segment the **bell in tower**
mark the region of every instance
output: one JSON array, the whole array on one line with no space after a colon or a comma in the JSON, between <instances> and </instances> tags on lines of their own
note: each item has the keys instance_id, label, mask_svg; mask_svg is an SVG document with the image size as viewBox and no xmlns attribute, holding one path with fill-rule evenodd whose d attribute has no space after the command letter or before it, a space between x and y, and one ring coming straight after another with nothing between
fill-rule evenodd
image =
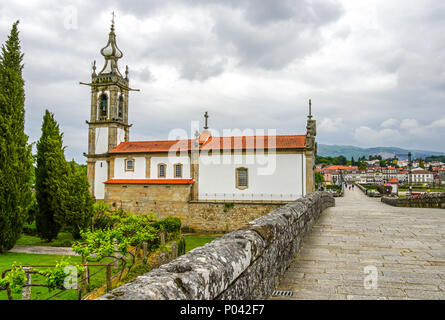
<instances>
[{"instance_id":1,"label":"bell in tower","mask_svg":"<svg viewBox=\"0 0 445 320\"><path fill-rule=\"evenodd\" d=\"M108 151L114 149L118 144L129 140L129 130L131 126L128 122L129 92L138 90L129 88L128 67L126 65L125 78L121 73L119 69L118 62L124 55L117 45L114 24L114 11L107 44L100 50L101 54L104 58L104 64L100 72L96 74L96 61L94 61L92 69L91 82L87 83L80 82L80 84L91 86L91 97L90 120L85 122L89 125L88 146L88 153L84 154L87 158L88 177L90 182L90 189L93 195L98 199L104 199L104 189L103 182L107 180L108 176Z\"/></svg>"}]
</instances>

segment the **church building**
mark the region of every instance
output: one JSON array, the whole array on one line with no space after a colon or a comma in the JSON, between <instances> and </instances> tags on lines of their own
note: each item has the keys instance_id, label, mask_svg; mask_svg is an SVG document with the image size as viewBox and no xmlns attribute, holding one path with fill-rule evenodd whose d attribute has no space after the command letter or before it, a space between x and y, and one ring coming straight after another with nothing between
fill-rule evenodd
<instances>
[{"instance_id":1,"label":"church building","mask_svg":"<svg viewBox=\"0 0 445 320\"><path fill-rule=\"evenodd\" d=\"M205 126L190 139L149 141L130 141L129 92L137 90L130 87L128 65L123 76L117 64L123 55L116 42L116 34L112 23L107 45L100 50L105 61L101 70L96 74L96 62L94 62L90 83L80 83L91 87L91 106L88 141L87 168L91 194L98 201L106 201L113 208L120 208L136 213L152 212L161 216L173 215L182 218L183 226L192 230L209 231L228 231L233 230L287 202L300 198L314 191L314 168L317 145L315 141L316 131L316 121L312 119L310 99L306 134L286 135L236 136L226 137L213 136L208 126L208 113L205 114Z\"/></svg>"}]
</instances>

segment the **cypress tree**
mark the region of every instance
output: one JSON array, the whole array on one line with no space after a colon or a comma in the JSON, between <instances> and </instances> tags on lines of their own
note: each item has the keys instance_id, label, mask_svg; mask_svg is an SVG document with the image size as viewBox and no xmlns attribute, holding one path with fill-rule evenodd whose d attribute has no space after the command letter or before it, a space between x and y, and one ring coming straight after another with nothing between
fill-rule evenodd
<instances>
[{"instance_id":1,"label":"cypress tree","mask_svg":"<svg viewBox=\"0 0 445 320\"><path fill-rule=\"evenodd\" d=\"M19 20L13 24L9 37L1 49L0 58L0 252L6 251L13 247L21 233L27 208L30 204L31 194L31 180L32 160L31 147L28 143L28 137L24 132L25 111L24 106L25 101L24 82L22 75L23 65L23 56L20 45L18 26Z\"/></svg>"},{"instance_id":2,"label":"cypress tree","mask_svg":"<svg viewBox=\"0 0 445 320\"><path fill-rule=\"evenodd\" d=\"M68 188L68 166L64 156L63 137L63 133L60 133L59 127L54 118L53 114L46 110L43 119L41 139L37 143L36 189L36 197L39 209L36 218L36 225L38 233L41 238L49 241L56 238L61 227L61 224L57 222L56 215L66 210L66 200L68 197L67 186Z\"/></svg>"},{"instance_id":3,"label":"cypress tree","mask_svg":"<svg viewBox=\"0 0 445 320\"><path fill-rule=\"evenodd\" d=\"M77 168L74 160L69 163L68 182L69 189L68 190L65 210L57 211L54 219L72 233L74 239L80 239L80 231L87 229L90 224L93 211L93 199L90 194L89 189L89 184L86 172L81 168Z\"/></svg>"}]
</instances>

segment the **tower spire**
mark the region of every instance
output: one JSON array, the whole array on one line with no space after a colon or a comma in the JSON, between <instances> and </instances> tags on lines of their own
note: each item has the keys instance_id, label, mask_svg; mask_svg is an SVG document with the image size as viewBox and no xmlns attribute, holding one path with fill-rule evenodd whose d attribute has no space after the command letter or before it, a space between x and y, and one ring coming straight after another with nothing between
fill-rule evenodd
<instances>
[{"instance_id":1,"label":"tower spire","mask_svg":"<svg viewBox=\"0 0 445 320\"><path fill-rule=\"evenodd\" d=\"M101 49L101 53L105 59L105 63L103 69L99 73L99 75L104 74L115 74L122 77L118 67L118 60L123 57L123 53L118 47L116 41L116 36L114 27L115 21L115 14L113 10L112 15L111 26L110 30L109 37L107 44L104 48Z\"/></svg>"}]
</instances>

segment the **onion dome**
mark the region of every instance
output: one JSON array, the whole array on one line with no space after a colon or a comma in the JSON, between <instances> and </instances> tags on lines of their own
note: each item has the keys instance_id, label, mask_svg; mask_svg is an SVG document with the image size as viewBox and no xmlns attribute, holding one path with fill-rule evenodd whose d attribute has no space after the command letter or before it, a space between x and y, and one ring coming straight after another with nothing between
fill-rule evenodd
<instances>
[{"instance_id":1,"label":"onion dome","mask_svg":"<svg viewBox=\"0 0 445 320\"><path fill-rule=\"evenodd\" d=\"M116 36L114 30L114 23L112 23L108 41L107 45L101 49L101 53L105 59L105 64L103 68L99 73L99 75L104 74L116 74L122 77L119 71L118 66L118 60L123 57L122 51L117 47L116 40Z\"/></svg>"}]
</instances>

